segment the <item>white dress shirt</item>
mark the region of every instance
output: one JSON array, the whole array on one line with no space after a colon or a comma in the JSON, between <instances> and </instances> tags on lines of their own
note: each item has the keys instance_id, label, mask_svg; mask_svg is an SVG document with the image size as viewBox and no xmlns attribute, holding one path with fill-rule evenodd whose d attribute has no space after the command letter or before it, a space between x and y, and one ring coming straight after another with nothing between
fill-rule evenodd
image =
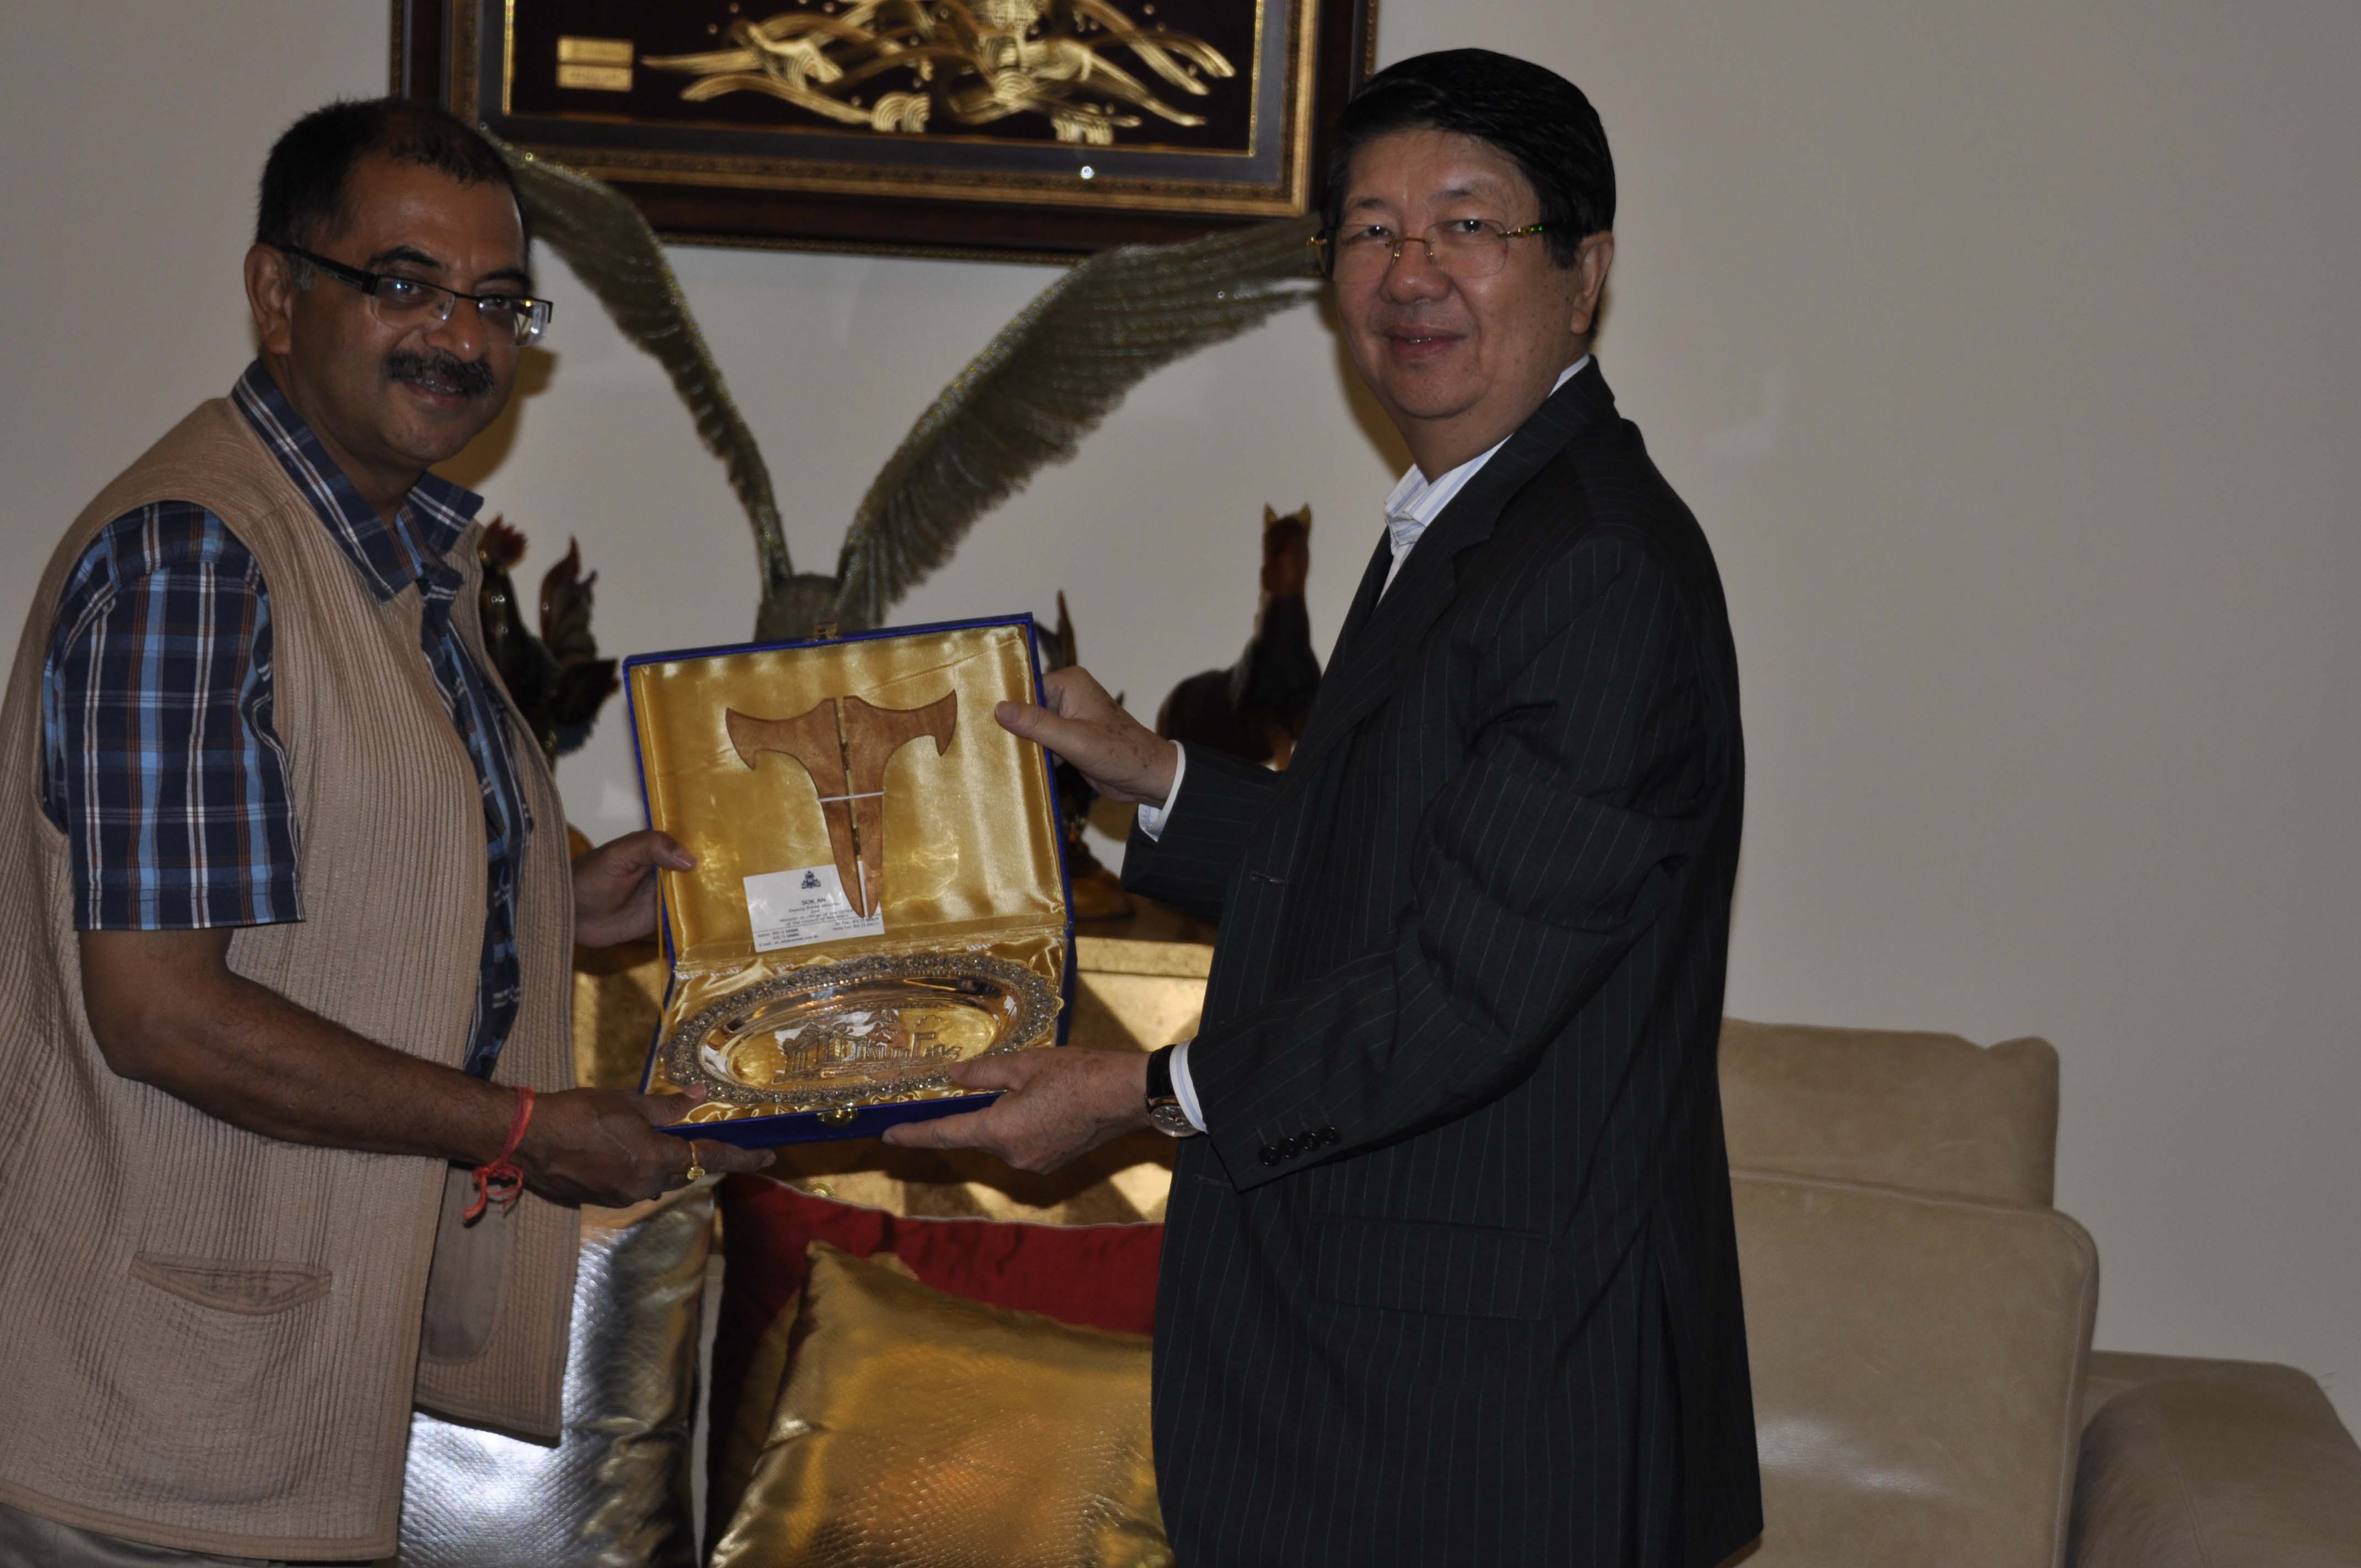
<instances>
[{"instance_id":1,"label":"white dress shirt","mask_svg":"<svg viewBox=\"0 0 2361 1568\"><path fill-rule=\"evenodd\" d=\"M1380 598L1389 587L1426 530L1508 441L1504 440L1432 481L1414 465L1405 472L1383 505L1392 560ZM1187 1065L1191 1041L1180 1043L1170 1058L1174 1094L1189 1122L1202 1133L1207 1128ZM1173 782L1160 806L1138 806L1138 827L1152 839L1158 839L1177 801L1186 768L1186 747L1174 741L1176 754ZM1591 361L1587 354L1561 371L1552 389L1552 396Z\"/></svg>"}]
</instances>

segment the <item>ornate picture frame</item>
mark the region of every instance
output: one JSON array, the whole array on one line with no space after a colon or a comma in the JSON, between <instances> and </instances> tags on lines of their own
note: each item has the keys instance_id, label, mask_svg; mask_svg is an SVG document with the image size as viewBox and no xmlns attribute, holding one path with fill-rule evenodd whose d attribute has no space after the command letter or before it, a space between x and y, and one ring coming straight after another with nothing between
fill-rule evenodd
<instances>
[{"instance_id":1,"label":"ornate picture frame","mask_svg":"<svg viewBox=\"0 0 2361 1568\"><path fill-rule=\"evenodd\" d=\"M393 0L392 91L444 104L511 143L597 176L625 192L665 238L687 242L910 254L1071 259L1115 244L1170 242L1309 210L1337 110L1370 70L1378 0Z\"/></svg>"}]
</instances>

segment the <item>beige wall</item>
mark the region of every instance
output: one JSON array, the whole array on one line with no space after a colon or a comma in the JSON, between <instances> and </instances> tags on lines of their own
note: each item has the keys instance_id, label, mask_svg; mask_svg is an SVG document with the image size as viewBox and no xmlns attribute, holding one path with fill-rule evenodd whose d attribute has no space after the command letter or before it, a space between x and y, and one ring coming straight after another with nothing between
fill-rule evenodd
<instances>
[{"instance_id":1,"label":"beige wall","mask_svg":"<svg viewBox=\"0 0 2361 1568\"><path fill-rule=\"evenodd\" d=\"M2361 1061L2350 974L2361 951L2356 518L2356 277L2361 14L2347 0L1950 5L1807 0L1770 6L1540 0L1386 0L1384 54L1477 41L1565 69L1596 95L1617 148L1625 201L1603 364L1721 553L1747 679L1752 788L1730 1006L1757 1017L2048 1035L2066 1061L2059 1201L2094 1231L2106 1264L2101 1340L2117 1347L2289 1359L2319 1373L2361 1426ZM0 539L0 613L13 625L52 536L104 479L196 399L225 389L247 353L236 273L260 154L283 122L320 99L381 86L386 29L382 3L89 4L10 9L0 61L6 376L0 459L13 521ZM1151 381L1082 453L985 522L953 566L904 605L910 620L1075 603L1086 659L1147 709L1179 675L1230 660L1246 630L1261 504L1315 507L1314 629L1325 646L1368 544L1393 465L1348 413L1329 334L1309 310ZM803 561L828 563L866 480L938 387L1051 275L1023 268L682 249L675 260L768 454ZM723 484L660 377L562 276L547 384L465 469L551 558L573 532L601 576L600 633L622 652L733 638L752 624L751 547ZM577 821L614 831L636 812L615 721L562 774Z\"/></svg>"}]
</instances>

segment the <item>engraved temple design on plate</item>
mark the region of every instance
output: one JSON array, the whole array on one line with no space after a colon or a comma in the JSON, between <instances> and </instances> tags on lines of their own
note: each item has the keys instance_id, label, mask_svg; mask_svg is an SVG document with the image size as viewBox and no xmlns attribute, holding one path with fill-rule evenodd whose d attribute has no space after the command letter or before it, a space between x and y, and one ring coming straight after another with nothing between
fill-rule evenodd
<instances>
[{"instance_id":1,"label":"engraved temple design on plate","mask_svg":"<svg viewBox=\"0 0 2361 1568\"><path fill-rule=\"evenodd\" d=\"M874 1077L906 1069L936 1067L964 1059L958 1046L943 1044L939 1030L909 1028L898 1015L887 1016L872 1012L845 1014L825 1023L772 1032L779 1058L773 1075L775 1082L802 1079L822 1081L850 1076Z\"/></svg>"}]
</instances>

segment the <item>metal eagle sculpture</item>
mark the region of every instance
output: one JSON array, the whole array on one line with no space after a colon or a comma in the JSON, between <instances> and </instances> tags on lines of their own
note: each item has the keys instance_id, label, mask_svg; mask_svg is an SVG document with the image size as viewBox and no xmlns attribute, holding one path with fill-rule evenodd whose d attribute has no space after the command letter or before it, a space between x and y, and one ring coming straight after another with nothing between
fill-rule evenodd
<instances>
[{"instance_id":1,"label":"metal eagle sculpture","mask_svg":"<svg viewBox=\"0 0 2361 1568\"><path fill-rule=\"evenodd\" d=\"M850 523L833 575L795 571L767 466L696 323L656 236L630 201L603 181L503 145L534 232L565 259L631 339L664 365L707 446L719 457L753 530L763 582L755 640L798 641L826 624L848 632L880 626L894 604L945 561L976 521L1049 463L1066 460L1134 386L1162 366L1243 333L1312 294L1306 258L1313 218L1290 219L1170 246L1114 248L1078 263L1030 302L930 403L873 482Z\"/></svg>"}]
</instances>

